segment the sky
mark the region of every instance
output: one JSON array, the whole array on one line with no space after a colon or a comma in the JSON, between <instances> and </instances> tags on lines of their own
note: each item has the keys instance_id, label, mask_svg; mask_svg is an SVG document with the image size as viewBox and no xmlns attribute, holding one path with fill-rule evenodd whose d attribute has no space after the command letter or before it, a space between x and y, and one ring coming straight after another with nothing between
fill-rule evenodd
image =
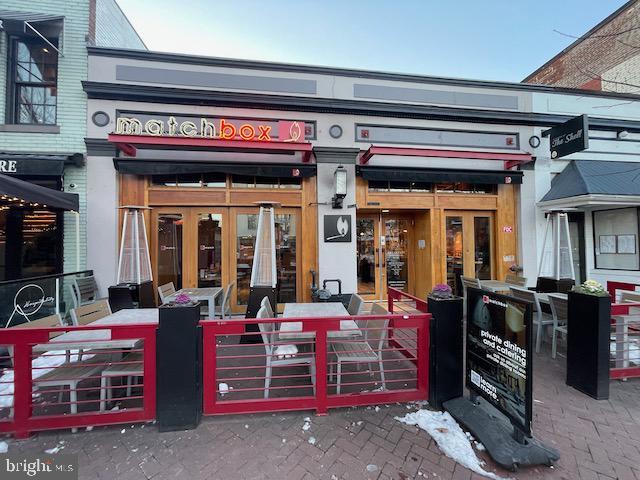
<instances>
[{"instance_id":1,"label":"sky","mask_svg":"<svg viewBox=\"0 0 640 480\"><path fill-rule=\"evenodd\" d=\"M622 5L626 0L317 0L117 0L119 4L150 50L236 58L476 79L518 82L575 40L570 36L580 36Z\"/></svg>"}]
</instances>

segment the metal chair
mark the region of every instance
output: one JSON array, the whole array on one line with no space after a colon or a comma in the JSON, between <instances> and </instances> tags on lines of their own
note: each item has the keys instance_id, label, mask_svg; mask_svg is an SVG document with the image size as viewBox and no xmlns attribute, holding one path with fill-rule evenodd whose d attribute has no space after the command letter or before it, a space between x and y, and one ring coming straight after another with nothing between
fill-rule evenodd
<instances>
[{"instance_id":1,"label":"metal chair","mask_svg":"<svg viewBox=\"0 0 640 480\"><path fill-rule=\"evenodd\" d=\"M176 293L176 290L173 282L169 282L169 283L159 286L158 287L158 291L161 303L163 304L166 303L166 298Z\"/></svg>"},{"instance_id":2,"label":"metal chair","mask_svg":"<svg viewBox=\"0 0 640 480\"><path fill-rule=\"evenodd\" d=\"M342 363L347 362L354 363L365 362L369 363L369 371L371 371L371 363L378 362L379 370L383 389L386 389L385 377L382 352L387 337L388 329L389 319L384 317L390 314L384 307L379 304L375 303L372 307L370 315L379 315L383 318L380 320L356 320L356 324L363 330L363 341L358 340L343 342L332 342L331 345L332 350L336 357L337 375L336 393L340 395L341 387L341 383ZM330 381L333 377L333 363L330 366ZM371 346L371 341L374 346Z\"/></svg>"},{"instance_id":3,"label":"metal chair","mask_svg":"<svg viewBox=\"0 0 640 480\"><path fill-rule=\"evenodd\" d=\"M271 302L267 296L265 296L262 300L260 306L265 308L267 312L267 318L273 318L277 317L274 314L272 307Z\"/></svg>"},{"instance_id":4,"label":"metal chair","mask_svg":"<svg viewBox=\"0 0 640 480\"><path fill-rule=\"evenodd\" d=\"M132 378L143 377L144 373L143 365L144 357L143 352L133 352L126 355L115 365L111 365L102 371L101 377L100 404L100 411L106 411L106 403L112 399L112 386L111 379L115 377L127 377L126 392L126 396L130 398L132 389Z\"/></svg>"},{"instance_id":5,"label":"metal chair","mask_svg":"<svg viewBox=\"0 0 640 480\"><path fill-rule=\"evenodd\" d=\"M364 306L364 301L360 295L354 293L352 294L348 305L347 310L350 315L357 315L361 313Z\"/></svg>"},{"instance_id":6,"label":"metal chair","mask_svg":"<svg viewBox=\"0 0 640 480\"><path fill-rule=\"evenodd\" d=\"M230 303L233 290L235 287L236 283L235 281L227 285L225 289L222 301L219 307L216 308L215 312L216 316L220 316L221 320L231 316L231 307Z\"/></svg>"},{"instance_id":7,"label":"metal chair","mask_svg":"<svg viewBox=\"0 0 640 480\"><path fill-rule=\"evenodd\" d=\"M533 318L533 322L536 327L536 354L540 351L542 336L542 329L548 325L553 325L554 321L552 316L542 311L540 304L539 299L534 291L529 290L517 287L510 287L511 295L519 299L527 301L532 303L534 307Z\"/></svg>"},{"instance_id":8,"label":"metal chair","mask_svg":"<svg viewBox=\"0 0 640 480\"><path fill-rule=\"evenodd\" d=\"M526 286L527 280L526 278L511 274L507 274L505 278L505 283L519 287L525 288Z\"/></svg>"},{"instance_id":9,"label":"metal chair","mask_svg":"<svg viewBox=\"0 0 640 480\"><path fill-rule=\"evenodd\" d=\"M73 325L86 325L107 316L111 314L111 309L107 300L100 300L91 304L78 307L70 310L70 313Z\"/></svg>"},{"instance_id":10,"label":"metal chair","mask_svg":"<svg viewBox=\"0 0 640 480\"><path fill-rule=\"evenodd\" d=\"M553 295L554 294L549 294L548 296L552 313L553 321L552 344L552 358L556 359L557 345L557 337L558 331L566 336L568 333L568 328L567 324L568 318L568 299Z\"/></svg>"},{"instance_id":11,"label":"metal chair","mask_svg":"<svg viewBox=\"0 0 640 480\"><path fill-rule=\"evenodd\" d=\"M269 390L272 374L273 367L296 366L301 366L308 365L310 370L312 386L315 394L315 378L316 372L315 359L315 355L309 347L307 351L303 351L295 345L273 345L277 339L277 333L274 323L260 323L258 324L265 350L266 356L264 392L264 399L269 398ZM265 307L261 307L257 314L257 318L272 318ZM278 350L285 350L288 352L297 352L284 355L279 355ZM297 356L301 354L305 356Z\"/></svg>"},{"instance_id":12,"label":"metal chair","mask_svg":"<svg viewBox=\"0 0 640 480\"><path fill-rule=\"evenodd\" d=\"M71 288L73 294L72 299L74 303L74 308L75 308L92 303L98 300L98 287L94 276L82 277L74 278Z\"/></svg>"}]
</instances>

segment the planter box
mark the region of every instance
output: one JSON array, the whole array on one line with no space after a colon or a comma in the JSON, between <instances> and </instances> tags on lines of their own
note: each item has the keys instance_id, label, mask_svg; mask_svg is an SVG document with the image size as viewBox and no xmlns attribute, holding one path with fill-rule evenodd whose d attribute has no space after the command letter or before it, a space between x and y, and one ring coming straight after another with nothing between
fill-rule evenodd
<instances>
[{"instance_id":1,"label":"planter box","mask_svg":"<svg viewBox=\"0 0 640 480\"><path fill-rule=\"evenodd\" d=\"M200 316L200 302L190 306L160 306L159 311L159 327L157 333L156 351L157 421L160 431L183 430L198 427L202 412L202 364Z\"/></svg>"},{"instance_id":2,"label":"planter box","mask_svg":"<svg viewBox=\"0 0 640 480\"><path fill-rule=\"evenodd\" d=\"M441 410L443 402L463 395L464 370L463 349L463 298L455 297L451 299L436 300L428 297L428 309L432 316L430 329L429 404Z\"/></svg>"},{"instance_id":3,"label":"planter box","mask_svg":"<svg viewBox=\"0 0 640 480\"><path fill-rule=\"evenodd\" d=\"M611 302L609 297L600 297L573 292L569 292L568 297L567 371L566 376L566 384L598 400L609 398L609 348L611 328L610 317Z\"/></svg>"}]
</instances>

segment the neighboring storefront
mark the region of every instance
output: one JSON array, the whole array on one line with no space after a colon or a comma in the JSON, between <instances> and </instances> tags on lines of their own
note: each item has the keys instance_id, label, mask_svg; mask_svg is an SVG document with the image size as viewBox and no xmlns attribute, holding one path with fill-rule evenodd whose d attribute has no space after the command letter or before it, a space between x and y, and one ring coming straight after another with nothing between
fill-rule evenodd
<instances>
[{"instance_id":1,"label":"neighboring storefront","mask_svg":"<svg viewBox=\"0 0 640 480\"><path fill-rule=\"evenodd\" d=\"M549 153L540 130L566 121L569 115L532 113L532 86L446 79L145 52L91 48L89 78L84 84L89 100L87 137L89 181L96 185L89 199L89 250L90 266L105 283L114 282L119 230L118 207L131 204L151 207L148 223L155 285L172 281L176 287L215 286L238 282L232 303L238 312L246 302L256 223L257 201L279 202L276 234L281 302L310 300L311 270L318 272L318 281L340 279L344 293L358 292L369 298L385 298L388 287L399 288L422 297L438 282L459 288L460 276L503 279L510 272L524 267L523 274L535 284L540 210L535 206L546 180L538 178L538 160ZM591 125L609 133L616 128L608 119L595 119ZM637 121L619 121L630 131L640 131ZM549 186L549 170L541 169Z\"/></svg>"},{"instance_id":2,"label":"neighboring storefront","mask_svg":"<svg viewBox=\"0 0 640 480\"><path fill-rule=\"evenodd\" d=\"M10 176L58 192L64 191L79 194L82 219L80 235L76 234L76 219L74 214L58 209L52 210L40 205L27 207L4 204L0 210L0 281L79 270L85 266L86 182L85 160L86 100L81 83L87 76L87 42L143 48L143 44L113 0L88 0L72 3L61 0L26 2L22 0L4 0L0 7L0 175Z\"/></svg>"}]
</instances>

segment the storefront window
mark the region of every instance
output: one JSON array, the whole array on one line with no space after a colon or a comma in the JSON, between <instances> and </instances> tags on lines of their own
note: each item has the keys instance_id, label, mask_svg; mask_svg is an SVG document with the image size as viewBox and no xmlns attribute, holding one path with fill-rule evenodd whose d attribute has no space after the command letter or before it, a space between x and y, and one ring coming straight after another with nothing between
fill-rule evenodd
<instances>
[{"instance_id":1,"label":"storefront window","mask_svg":"<svg viewBox=\"0 0 640 480\"><path fill-rule=\"evenodd\" d=\"M231 184L232 188L262 188L260 189L275 188L301 189L301 178L297 177L281 177L283 178L273 177L250 176L244 175L231 175Z\"/></svg>"},{"instance_id":2,"label":"storefront window","mask_svg":"<svg viewBox=\"0 0 640 480\"><path fill-rule=\"evenodd\" d=\"M634 208L619 209L593 212L595 255L595 264L597 269L631 270L640 270L638 247L638 236L639 232L638 225L638 209Z\"/></svg>"},{"instance_id":3,"label":"storefront window","mask_svg":"<svg viewBox=\"0 0 640 480\"><path fill-rule=\"evenodd\" d=\"M440 183L435 185L436 192L441 193L461 193L484 194L495 194L497 190L496 185L463 183Z\"/></svg>"},{"instance_id":4,"label":"storefront window","mask_svg":"<svg viewBox=\"0 0 640 480\"><path fill-rule=\"evenodd\" d=\"M278 303L295 302L297 294L296 281L296 271L297 267L296 256L297 249L296 214L275 214L275 221L276 260L278 281ZM257 232L258 214L238 214L236 222L237 248L237 305L246 305L249 297L251 270L253 263L255 241Z\"/></svg>"}]
</instances>

